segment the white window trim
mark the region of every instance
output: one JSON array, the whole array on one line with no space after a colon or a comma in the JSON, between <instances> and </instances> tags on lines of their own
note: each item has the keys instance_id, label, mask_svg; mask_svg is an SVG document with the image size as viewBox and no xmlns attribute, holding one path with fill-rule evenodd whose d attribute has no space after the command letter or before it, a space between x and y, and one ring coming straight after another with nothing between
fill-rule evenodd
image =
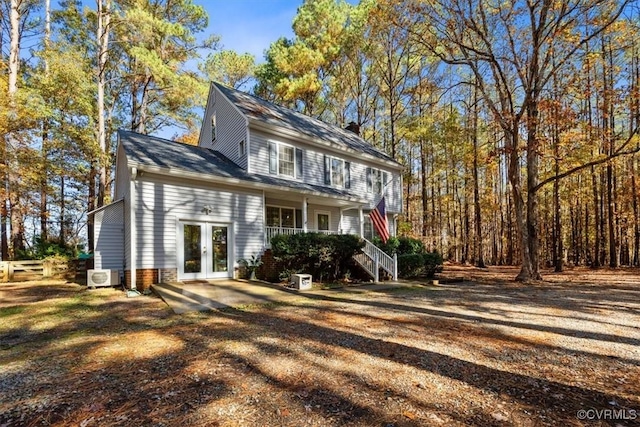
<instances>
[{"instance_id":1,"label":"white window trim","mask_svg":"<svg viewBox=\"0 0 640 427\"><path fill-rule=\"evenodd\" d=\"M294 146L287 144L278 144L277 149L277 172L278 176L283 176L291 178L295 178L296 174L296 162L295 155L296 151ZM285 147L292 150L292 158L291 162L292 166L292 173L291 175L280 172L281 168L281 161L283 161L280 156L281 152L281 147Z\"/></svg>"},{"instance_id":2,"label":"white window trim","mask_svg":"<svg viewBox=\"0 0 640 427\"><path fill-rule=\"evenodd\" d=\"M283 228L282 223L282 209L292 209L294 212L294 227L292 228L298 228L302 229L304 224L300 224L300 228L296 222L296 210L302 210L302 208L300 208L293 206L277 205L269 204L265 204L265 226L270 227L278 227ZM267 208L278 208L279 210L279 224L281 225L276 226L270 225L266 225L267 220L266 216L266 212Z\"/></svg>"},{"instance_id":3,"label":"white window trim","mask_svg":"<svg viewBox=\"0 0 640 427\"><path fill-rule=\"evenodd\" d=\"M384 193L385 187L384 176L387 172L381 169L373 167L366 167L365 172L365 180L367 180L366 184L367 188L367 193L372 194L381 195ZM376 181L375 176L379 176L380 182L380 190L378 193L375 188L376 186ZM369 184L367 175L367 170L371 170L371 188L369 188Z\"/></svg>"},{"instance_id":4,"label":"white window trim","mask_svg":"<svg viewBox=\"0 0 640 427\"><path fill-rule=\"evenodd\" d=\"M330 156L330 177L331 185L336 187L343 188L345 187L346 178L345 174L346 176L345 160L341 158L335 157ZM336 160L340 162L342 166L341 168L342 172L342 182L341 184L335 183L333 182L334 172L334 160Z\"/></svg>"},{"instance_id":5,"label":"white window trim","mask_svg":"<svg viewBox=\"0 0 640 427\"><path fill-rule=\"evenodd\" d=\"M329 225L328 231L331 231L331 226L332 222L331 213L330 211L320 210L314 210L314 223L315 221L314 227L316 231L320 231L319 226L318 215L327 215L328 217L328 227Z\"/></svg>"},{"instance_id":6,"label":"white window trim","mask_svg":"<svg viewBox=\"0 0 640 427\"><path fill-rule=\"evenodd\" d=\"M268 142L275 144L276 148L276 153L275 153L277 160L276 176L282 177L288 179L296 179L299 173L297 165L296 154L296 149L297 147L291 144L275 140L268 140ZM287 147L293 149L293 175L281 174L280 171L280 147L282 146ZM269 153L266 154L269 156Z\"/></svg>"},{"instance_id":7,"label":"white window trim","mask_svg":"<svg viewBox=\"0 0 640 427\"><path fill-rule=\"evenodd\" d=\"M329 185L338 188L347 188L346 184L347 182L347 172L346 163L348 162L353 166L353 162L346 160L343 158L324 154L329 161ZM342 166L342 184L338 184L334 182L333 177L333 160L337 160L341 162Z\"/></svg>"}]
</instances>

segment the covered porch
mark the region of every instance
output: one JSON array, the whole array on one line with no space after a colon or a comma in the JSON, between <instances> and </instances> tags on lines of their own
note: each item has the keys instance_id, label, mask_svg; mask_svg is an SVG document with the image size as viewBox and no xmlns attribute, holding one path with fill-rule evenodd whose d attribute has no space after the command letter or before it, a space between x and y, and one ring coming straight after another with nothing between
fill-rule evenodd
<instances>
[{"instance_id":1,"label":"covered porch","mask_svg":"<svg viewBox=\"0 0 640 427\"><path fill-rule=\"evenodd\" d=\"M264 240L265 248L269 248L273 236L284 234L288 235L306 232L316 232L328 234L353 234L363 237L365 233L365 215L363 209L364 205L363 201L346 200L328 197L313 196L284 193L265 193L264 206Z\"/></svg>"},{"instance_id":2,"label":"covered porch","mask_svg":"<svg viewBox=\"0 0 640 427\"><path fill-rule=\"evenodd\" d=\"M366 202L325 197L315 197L304 195L269 193L265 192L264 205L265 224L264 231L264 249L270 249L273 237L282 234L289 235L307 232L315 232L327 234L352 234L361 237L366 242L362 253L354 258L370 275L378 283L380 269L386 271L393 279L397 281L397 260L395 256L391 257L372 243L375 232L369 217ZM388 218L391 235L395 235L396 226L395 219Z\"/></svg>"}]
</instances>

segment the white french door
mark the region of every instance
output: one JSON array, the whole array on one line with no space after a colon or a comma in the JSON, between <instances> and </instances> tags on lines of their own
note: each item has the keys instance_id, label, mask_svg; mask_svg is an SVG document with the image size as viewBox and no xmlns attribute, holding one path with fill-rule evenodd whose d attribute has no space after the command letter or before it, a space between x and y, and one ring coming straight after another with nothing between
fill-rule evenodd
<instances>
[{"instance_id":1,"label":"white french door","mask_svg":"<svg viewBox=\"0 0 640 427\"><path fill-rule=\"evenodd\" d=\"M178 260L178 267L179 279L225 278L229 277L232 271L230 246L231 226L227 224L218 224L198 222L180 222L179 229Z\"/></svg>"}]
</instances>

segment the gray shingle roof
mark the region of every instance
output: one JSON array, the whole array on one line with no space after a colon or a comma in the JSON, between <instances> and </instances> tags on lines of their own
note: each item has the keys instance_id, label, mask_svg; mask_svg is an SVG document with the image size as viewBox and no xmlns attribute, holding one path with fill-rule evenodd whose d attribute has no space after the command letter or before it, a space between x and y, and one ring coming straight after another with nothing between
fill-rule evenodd
<instances>
[{"instance_id":1,"label":"gray shingle roof","mask_svg":"<svg viewBox=\"0 0 640 427\"><path fill-rule=\"evenodd\" d=\"M234 104L248 117L265 123L294 130L303 134L336 144L343 147L366 153L382 160L397 163L393 158L373 146L353 132L294 111L290 109L274 104L249 94L225 86L215 81L213 84Z\"/></svg>"},{"instance_id":2,"label":"gray shingle roof","mask_svg":"<svg viewBox=\"0 0 640 427\"><path fill-rule=\"evenodd\" d=\"M360 197L346 190L304 183L298 181L279 178L270 176L249 174L229 159L220 153L206 148L181 143L157 137L121 130L119 134L120 141L130 162L143 166L150 166L201 174L241 180L250 183L263 184L281 188L283 187L305 192L319 193L329 196L358 200Z\"/></svg>"}]
</instances>

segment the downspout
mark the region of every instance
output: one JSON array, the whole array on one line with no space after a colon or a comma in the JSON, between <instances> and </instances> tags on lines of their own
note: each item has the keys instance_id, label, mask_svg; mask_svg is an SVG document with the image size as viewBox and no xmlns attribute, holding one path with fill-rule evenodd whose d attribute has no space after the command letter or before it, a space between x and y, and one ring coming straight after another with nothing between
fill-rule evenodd
<instances>
[{"instance_id":1,"label":"downspout","mask_svg":"<svg viewBox=\"0 0 640 427\"><path fill-rule=\"evenodd\" d=\"M136 239L136 219L135 215L136 197L136 187L135 182L138 175L138 171L136 167L131 167L130 192L130 248L130 278L131 276L130 284L130 288L127 292L127 297L133 297L141 295L137 290L136 283L136 260L137 256Z\"/></svg>"}]
</instances>

